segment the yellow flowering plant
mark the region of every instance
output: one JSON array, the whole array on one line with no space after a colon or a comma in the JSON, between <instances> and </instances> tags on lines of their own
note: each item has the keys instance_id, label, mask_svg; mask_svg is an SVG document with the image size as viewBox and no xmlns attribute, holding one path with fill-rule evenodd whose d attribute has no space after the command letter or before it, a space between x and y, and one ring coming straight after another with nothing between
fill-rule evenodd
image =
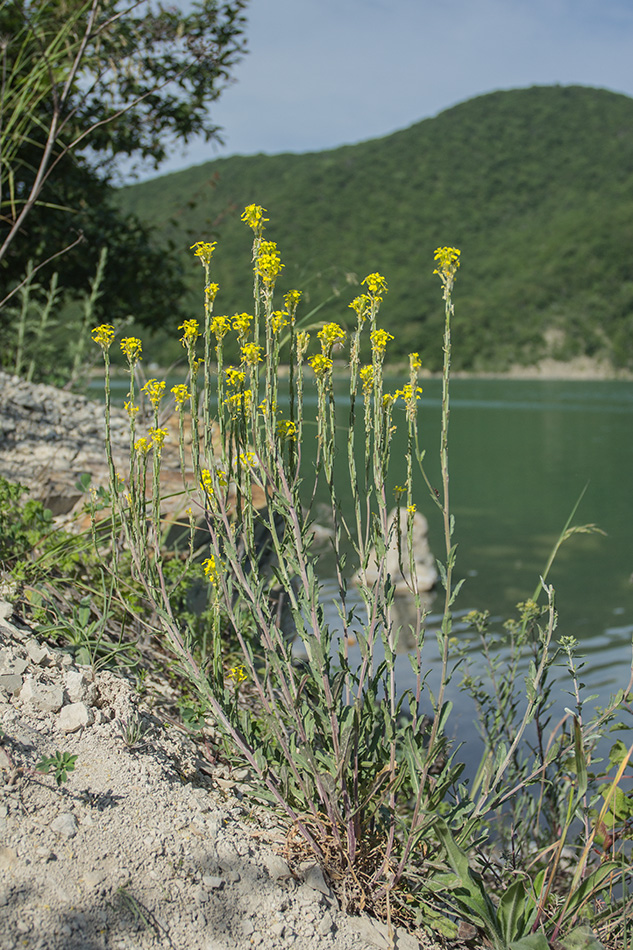
<instances>
[{"instance_id":1,"label":"yellow flowering plant","mask_svg":"<svg viewBox=\"0 0 633 950\"><path fill-rule=\"evenodd\" d=\"M141 389L148 397L155 410L157 409L164 395L166 385L165 381L159 381L153 377L152 379L148 380Z\"/></svg>"},{"instance_id":2,"label":"yellow flowering plant","mask_svg":"<svg viewBox=\"0 0 633 950\"><path fill-rule=\"evenodd\" d=\"M126 337L121 340L120 346L122 351L131 365L142 359L142 344L140 339L135 337Z\"/></svg>"},{"instance_id":3,"label":"yellow flowering plant","mask_svg":"<svg viewBox=\"0 0 633 950\"><path fill-rule=\"evenodd\" d=\"M265 217L266 209L256 204L252 204L247 206L241 216L241 220L247 224L251 229L257 233L261 233L264 224L270 220Z\"/></svg>"},{"instance_id":4,"label":"yellow flowering plant","mask_svg":"<svg viewBox=\"0 0 633 950\"><path fill-rule=\"evenodd\" d=\"M113 343L115 334L114 327L108 324L102 324L92 330L92 340L99 345L104 352L108 350Z\"/></svg>"},{"instance_id":5,"label":"yellow flowering plant","mask_svg":"<svg viewBox=\"0 0 633 950\"><path fill-rule=\"evenodd\" d=\"M428 478L418 428L420 355L412 352L402 378L385 391L384 363L392 333L376 326L388 288L383 275L371 272L351 305L358 323L348 334L338 322L326 321L314 338L294 325L300 291L285 294L285 309L275 309L275 284L283 268L276 243L262 240L266 209L249 204L241 218L253 232L253 313L213 318L210 309L218 292L209 272L214 246L200 241L192 247L204 266L205 323L186 321L180 328L189 359L189 381L171 389L180 410L189 400L192 418L191 471L185 486L190 533L189 563L193 563L193 539L203 534L195 569L206 578L211 613L204 641L195 643L184 618L175 612L162 549L159 468L167 437L157 418L165 384L150 379L144 388L156 415L148 436L134 440L129 491L125 498L112 466L113 536L123 533L138 583L155 609L156 621L222 739L227 759L247 763L258 798L271 803L303 840L299 847L289 838L289 861L303 860L308 846L327 869L333 886L352 912L366 910L400 924L442 927L446 937L456 937L455 918L474 913L478 885L466 857L483 845L486 821L508 803L516 807L516 788L529 783L518 767L518 743L529 723L538 721L555 617L551 589L545 613L526 605L510 634L529 636L535 657L529 668L525 715L507 742L497 714L498 739L474 787L457 784L461 767L451 750L448 727L455 644L460 631L454 623L457 549L449 496L448 438L452 295L461 257L456 248L437 248L434 259L445 302L439 477ZM422 516L416 479L421 476L446 552L439 561L442 588L432 622L415 567L414 531ZM495 950L507 950L494 927L518 894L516 868L495 867L499 899L489 903L490 920L477 920ZM536 947L537 928L552 934L564 915L543 899L533 935L518 932L530 915L509 915L515 928L506 945ZM314 530L315 506L325 498L330 526L328 551L335 568L326 585ZM392 436L397 425L406 429L405 474L394 488ZM196 343L202 336L205 348L201 431L197 430ZM107 325L92 332L106 364L106 419L109 411L108 354L114 331ZM231 329L237 336L242 365L223 369L223 342ZM397 681L398 654L407 650L414 685L403 693ZM335 386L332 352L349 338L349 367L337 367ZM440 651L431 691L427 650L436 643ZM151 512L144 497L145 465L153 465ZM527 867L524 872L536 908L538 877ZM574 761L583 740L560 747ZM571 815L582 814L582 795L573 793ZM551 779L544 763L534 767L534 778ZM297 663L291 640L300 641L305 659ZM212 341L216 342L217 370L207 357ZM248 680L248 703L243 702L238 686ZM372 349L370 365L361 365L361 353ZM526 795L522 814L536 814ZM566 771L568 787L579 780Z\"/></svg>"}]
</instances>

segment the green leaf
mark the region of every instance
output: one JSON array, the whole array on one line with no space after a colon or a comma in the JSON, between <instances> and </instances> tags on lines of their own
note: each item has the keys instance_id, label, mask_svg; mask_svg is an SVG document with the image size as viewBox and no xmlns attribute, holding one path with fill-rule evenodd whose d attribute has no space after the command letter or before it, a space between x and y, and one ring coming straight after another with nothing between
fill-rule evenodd
<instances>
[{"instance_id":1,"label":"green leaf","mask_svg":"<svg viewBox=\"0 0 633 950\"><path fill-rule=\"evenodd\" d=\"M494 906L485 891L483 883L470 868L467 855L458 846L444 819L438 819L434 826L437 834L446 851L448 860L459 880L459 886L451 891L450 896L456 903L463 917L483 928L496 947L500 946L500 934Z\"/></svg>"},{"instance_id":2,"label":"green leaf","mask_svg":"<svg viewBox=\"0 0 633 950\"><path fill-rule=\"evenodd\" d=\"M522 937L525 931L529 929L531 922L530 910L534 910L534 902L526 891L526 886L524 880L517 880L504 892L497 906L497 916L499 928L506 942L510 943L513 939Z\"/></svg>"},{"instance_id":3,"label":"green leaf","mask_svg":"<svg viewBox=\"0 0 633 950\"><path fill-rule=\"evenodd\" d=\"M540 934L531 934L518 940L514 941L509 945L508 950L550 950L550 945L547 939L544 935L539 933Z\"/></svg>"},{"instance_id":4,"label":"green leaf","mask_svg":"<svg viewBox=\"0 0 633 950\"><path fill-rule=\"evenodd\" d=\"M583 927L578 927L568 934L563 940L561 944L563 950L604 950L603 945L592 932Z\"/></svg>"}]
</instances>

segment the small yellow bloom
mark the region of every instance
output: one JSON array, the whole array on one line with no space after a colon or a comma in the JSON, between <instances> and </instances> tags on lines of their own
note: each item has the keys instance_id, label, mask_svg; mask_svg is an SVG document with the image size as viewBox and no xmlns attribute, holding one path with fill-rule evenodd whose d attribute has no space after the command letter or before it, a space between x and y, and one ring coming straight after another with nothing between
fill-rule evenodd
<instances>
[{"instance_id":1,"label":"small yellow bloom","mask_svg":"<svg viewBox=\"0 0 633 950\"><path fill-rule=\"evenodd\" d=\"M166 429L162 428L157 428L153 427L149 430L149 434L152 444L160 451L164 443L166 437L168 433Z\"/></svg>"},{"instance_id":2,"label":"small yellow bloom","mask_svg":"<svg viewBox=\"0 0 633 950\"><path fill-rule=\"evenodd\" d=\"M437 264L437 268L432 273L447 277L453 276L460 265L460 256L461 252L459 249L451 247L438 247L434 253L434 259Z\"/></svg>"},{"instance_id":3,"label":"small yellow bloom","mask_svg":"<svg viewBox=\"0 0 633 950\"><path fill-rule=\"evenodd\" d=\"M392 394L388 393L383 393L383 407L385 410L390 409L400 396L400 390Z\"/></svg>"},{"instance_id":4,"label":"small yellow bloom","mask_svg":"<svg viewBox=\"0 0 633 950\"><path fill-rule=\"evenodd\" d=\"M370 335L373 354L381 356L385 354L387 342L395 337L383 329L376 329Z\"/></svg>"},{"instance_id":5,"label":"small yellow bloom","mask_svg":"<svg viewBox=\"0 0 633 950\"><path fill-rule=\"evenodd\" d=\"M323 379L331 372L333 364L332 359L322 354L317 354L309 359L309 363L317 379Z\"/></svg>"},{"instance_id":6,"label":"small yellow bloom","mask_svg":"<svg viewBox=\"0 0 633 950\"><path fill-rule=\"evenodd\" d=\"M212 555L201 563L206 577L210 583L217 586L219 579L219 572L215 557Z\"/></svg>"},{"instance_id":7,"label":"small yellow bloom","mask_svg":"<svg viewBox=\"0 0 633 950\"><path fill-rule=\"evenodd\" d=\"M256 274L262 278L265 284L270 285L275 281L284 266L282 263L278 252L276 243L271 241L262 241L256 258L255 269Z\"/></svg>"},{"instance_id":8,"label":"small yellow bloom","mask_svg":"<svg viewBox=\"0 0 633 950\"><path fill-rule=\"evenodd\" d=\"M194 255L200 259L202 264L206 266L210 263L214 250L218 242L207 242L199 241L192 245L190 249L194 250Z\"/></svg>"},{"instance_id":9,"label":"small yellow bloom","mask_svg":"<svg viewBox=\"0 0 633 950\"><path fill-rule=\"evenodd\" d=\"M247 679L247 674L243 666L237 666L230 669L227 673L227 678L232 679L236 686Z\"/></svg>"},{"instance_id":10,"label":"small yellow bloom","mask_svg":"<svg viewBox=\"0 0 633 950\"><path fill-rule=\"evenodd\" d=\"M225 373L227 384L230 388L238 388L245 383L245 374L243 370L229 367L225 371Z\"/></svg>"},{"instance_id":11,"label":"small yellow bloom","mask_svg":"<svg viewBox=\"0 0 633 950\"><path fill-rule=\"evenodd\" d=\"M202 489L209 495L213 495L213 479L211 473L208 469L203 469L201 472L201 480L200 484Z\"/></svg>"},{"instance_id":12,"label":"small yellow bloom","mask_svg":"<svg viewBox=\"0 0 633 950\"><path fill-rule=\"evenodd\" d=\"M410 515L414 515L416 512L416 506L414 503L408 506L407 507L407 513Z\"/></svg>"},{"instance_id":13,"label":"small yellow bloom","mask_svg":"<svg viewBox=\"0 0 633 950\"><path fill-rule=\"evenodd\" d=\"M412 372L418 371L422 366L422 364L418 352L413 353L409 354L409 358L410 368Z\"/></svg>"},{"instance_id":14,"label":"small yellow bloom","mask_svg":"<svg viewBox=\"0 0 633 950\"><path fill-rule=\"evenodd\" d=\"M104 324L92 329L92 335L93 341L99 345L104 352L108 350L114 339L114 327L108 324Z\"/></svg>"},{"instance_id":15,"label":"small yellow bloom","mask_svg":"<svg viewBox=\"0 0 633 950\"><path fill-rule=\"evenodd\" d=\"M130 401L124 401L124 408L127 413L130 420L132 420L139 411L140 407L136 406Z\"/></svg>"},{"instance_id":16,"label":"small yellow bloom","mask_svg":"<svg viewBox=\"0 0 633 950\"><path fill-rule=\"evenodd\" d=\"M215 336L218 343L222 341L231 328L230 318L225 315L218 315L211 320L210 329Z\"/></svg>"},{"instance_id":17,"label":"small yellow bloom","mask_svg":"<svg viewBox=\"0 0 633 950\"><path fill-rule=\"evenodd\" d=\"M178 384L171 388L171 392L174 396L177 408L181 409L186 401L190 398L190 393L186 385L187 384Z\"/></svg>"},{"instance_id":18,"label":"small yellow bloom","mask_svg":"<svg viewBox=\"0 0 633 950\"><path fill-rule=\"evenodd\" d=\"M249 412L252 402L252 391L249 389L242 392L237 392L225 398L224 403L234 419L240 414Z\"/></svg>"},{"instance_id":19,"label":"small yellow bloom","mask_svg":"<svg viewBox=\"0 0 633 950\"><path fill-rule=\"evenodd\" d=\"M388 290L387 281L378 273L374 273L369 275L362 281L362 285L366 285L370 293L373 296L378 299L382 299L382 297Z\"/></svg>"},{"instance_id":20,"label":"small yellow bloom","mask_svg":"<svg viewBox=\"0 0 633 950\"><path fill-rule=\"evenodd\" d=\"M134 443L134 447L137 452L146 456L152 447L152 443L149 439L145 437L141 437Z\"/></svg>"},{"instance_id":21,"label":"small yellow bloom","mask_svg":"<svg viewBox=\"0 0 633 950\"><path fill-rule=\"evenodd\" d=\"M353 309L356 312L359 325L363 325L369 314L371 303L371 299L366 293L358 296L349 304L349 308Z\"/></svg>"},{"instance_id":22,"label":"small yellow bloom","mask_svg":"<svg viewBox=\"0 0 633 950\"><path fill-rule=\"evenodd\" d=\"M254 317L246 313L236 314L233 316L232 323L233 328L238 334L239 340L244 340L248 334L250 329L250 326Z\"/></svg>"},{"instance_id":23,"label":"small yellow bloom","mask_svg":"<svg viewBox=\"0 0 633 950\"><path fill-rule=\"evenodd\" d=\"M133 337L127 337L122 339L120 345L122 351L128 360L130 364L134 364L142 358L141 354L142 350L142 344L140 339Z\"/></svg>"},{"instance_id":24,"label":"small yellow bloom","mask_svg":"<svg viewBox=\"0 0 633 950\"><path fill-rule=\"evenodd\" d=\"M253 204L247 206L241 216L241 220L244 222L255 232L261 231L264 223L269 221L269 219L264 217L266 209L260 206Z\"/></svg>"},{"instance_id":25,"label":"small yellow bloom","mask_svg":"<svg viewBox=\"0 0 633 950\"><path fill-rule=\"evenodd\" d=\"M262 362L261 351L262 353L262 347L251 342L244 344L241 348L241 354L242 362L251 367L255 367L258 362Z\"/></svg>"},{"instance_id":26,"label":"small yellow bloom","mask_svg":"<svg viewBox=\"0 0 633 950\"><path fill-rule=\"evenodd\" d=\"M213 303L217 294L219 290L219 284L215 283L210 283L205 289L206 298L208 303Z\"/></svg>"},{"instance_id":27,"label":"small yellow bloom","mask_svg":"<svg viewBox=\"0 0 633 950\"><path fill-rule=\"evenodd\" d=\"M281 440L286 441L291 441L296 440L298 432L297 431L297 427L295 422L288 420L279 420L277 424L277 431Z\"/></svg>"},{"instance_id":28,"label":"small yellow bloom","mask_svg":"<svg viewBox=\"0 0 633 950\"><path fill-rule=\"evenodd\" d=\"M271 314L270 321L271 329L273 334L278 334L288 323L287 317L288 315L286 311L275 311Z\"/></svg>"},{"instance_id":29,"label":"small yellow bloom","mask_svg":"<svg viewBox=\"0 0 633 950\"><path fill-rule=\"evenodd\" d=\"M407 490L406 487L400 486L395 486L394 489L394 493L397 499L403 494L405 494Z\"/></svg>"},{"instance_id":30,"label":"small yellow bloom","mask_svg":"<svg viewBox=\"0 0 633 950\"><path fill-rule=\"evenodd\" d=\"M291 321L294 317L294 315L300 299L302 295L302 292L297 290L290 290L284 295L284 299Z\"/></svg>"},{"instance_id":31,"label":"small yellow bloom","mask_svg":"<svg viewBox=\"0 0 633 950\"><path fill-rule=\"evenodd\" d=\"M421 387L413 387L410 383L406 383L404 388L396 392L396 397L402 397L404 400L409 401L413 399L419 399L423 391Z\"/></svg>"},{"instance_id":32,"label":"small yellow bloom","mask_svg":"<svg viewBox=\"0 0 633 950\"><path fill-rule=\"evenodd\" d=\"M338 325L332 322L324 325L317 335L321 342L322 351L325 356L330 356L334 345L341 345L345 342L346 332Z\"/></svg>"},{"instance_id":33,"label":"small yellow bloom","mask_svg":"<svg viewBox=\"0 0 633 950\"><path fill-rule=\"evenodd\" d=\"M146 382L141 391L147 395L154 408L157 408L163 397L166 385L164 381L159 382L157 379L151 379Z\"/></svg>"},{"instance_id":34,"label":"small yellow bloom","mask_svg":"<svg viewBox=\"0 0 633 950\"><path fill-rule=\"evenodd\" d=\"M369 394L373 391L374 377L374 368L372 365L368 365L361 368L360 375L363 391L365 394Z\"/></svg>"},{"instance_id":35,"label":"small yellow bloom","mask_svg":"<svg viewBox=\"0 0 633 950\"><path fill-rule=\"evenodd\" d=\"M257 466L257 458L254 452L248 452L246 453L240 453L239 458L242 465L247 468L251 468Z\"/></svg>"},{"instance_id":36,"label":"small yellow bloom","mask_svg":"<svg viewBox=\"0 0 633 950\"><path fill-rule=\"evenodd\" d=\"M270 411L271 415L275 415L277 411L277 404L275 400L269 405L268 398L265 397L262 401L257 408L260 413L265 414Z\"/></svg>"},{"instance_id":37,"label":"small yellow bloom","mask_svg":"<svg viewBox=\"0 0 633 950\"><path fill-rule=\"evenodd\" d=\"M185 321L178 329L184 331L180 341L185 348L194 346L200 334L198 321L194 319L185 320Z\"/></svg>"}]
</instances>

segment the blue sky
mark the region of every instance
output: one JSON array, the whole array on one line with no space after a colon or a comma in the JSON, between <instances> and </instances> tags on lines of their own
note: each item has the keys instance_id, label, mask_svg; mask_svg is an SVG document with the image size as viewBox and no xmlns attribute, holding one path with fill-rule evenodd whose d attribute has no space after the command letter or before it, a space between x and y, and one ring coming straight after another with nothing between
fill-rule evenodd
<instances>
[{"instance_id":1,"label":"blue sky","mask_svg":"<svg viewBox=\"0 0 633 950\"><path fill-rule=\"evenodd\" d=\"M379 137L434 115L459 102L495 90L554 83L596 86L633 95L633 2L627 0L361 0L249 0L247 35L249 53L234 70L234 81L211 111L214 119L224 129L225 146L195 142L185 151L177 148L161 173L227 155L314 151Z\"/></svg>"}]
</instances>

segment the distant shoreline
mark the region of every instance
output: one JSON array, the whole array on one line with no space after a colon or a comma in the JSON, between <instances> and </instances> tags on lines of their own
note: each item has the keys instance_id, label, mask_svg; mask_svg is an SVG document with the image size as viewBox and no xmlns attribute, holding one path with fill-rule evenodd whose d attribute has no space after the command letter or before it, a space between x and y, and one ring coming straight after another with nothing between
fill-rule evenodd
<instances>
[{"instance_id":1,"label":"distant shoreline","mask_svg":"<svg viewBox=\"0 0 633 950\"><path fill-rule=\"evenodd\" d=\"M625 369L616 369L606 362L583 356L564 361L546 358L535 364L525 366L516 364L503 371L452 370L451 379L486 379L562 381L633 381L633 371ZM395 363L391 365L385 364L384 369L386 374L402 374L405 370L405 363ZM153 366L147 369L146 376L156 375L162 377L168 374L175 375L175 371ZM128 378L128 370L123 367L111 367L111 374L114 379ZM421 379L441 378L441 372L433 372L422 369L419 374ZM89 375L90 380L103 376L103 368L93 370ZM288 374L288 364L280 364L279 374L282 378ZM334 373L337 377L342 367L342 361L335 361Z\"/></svg>"},{"instance_id":2,"label":"distant shoreline","mask_svg":"<svg viewBox=\"0 0 633 950\"><path fill-rule=\"evenodd\" d=\"M567 361L561 361L546 357L538 363L529 366L515 365L504 371L451 371L451 378L469 378L518 380L569 381L633 381L633 372L625 369L616 369L606 362L583 356ZM441 377L441 373L422 373L421 377L432 378Z\"/></svg>"}]
</instances>

